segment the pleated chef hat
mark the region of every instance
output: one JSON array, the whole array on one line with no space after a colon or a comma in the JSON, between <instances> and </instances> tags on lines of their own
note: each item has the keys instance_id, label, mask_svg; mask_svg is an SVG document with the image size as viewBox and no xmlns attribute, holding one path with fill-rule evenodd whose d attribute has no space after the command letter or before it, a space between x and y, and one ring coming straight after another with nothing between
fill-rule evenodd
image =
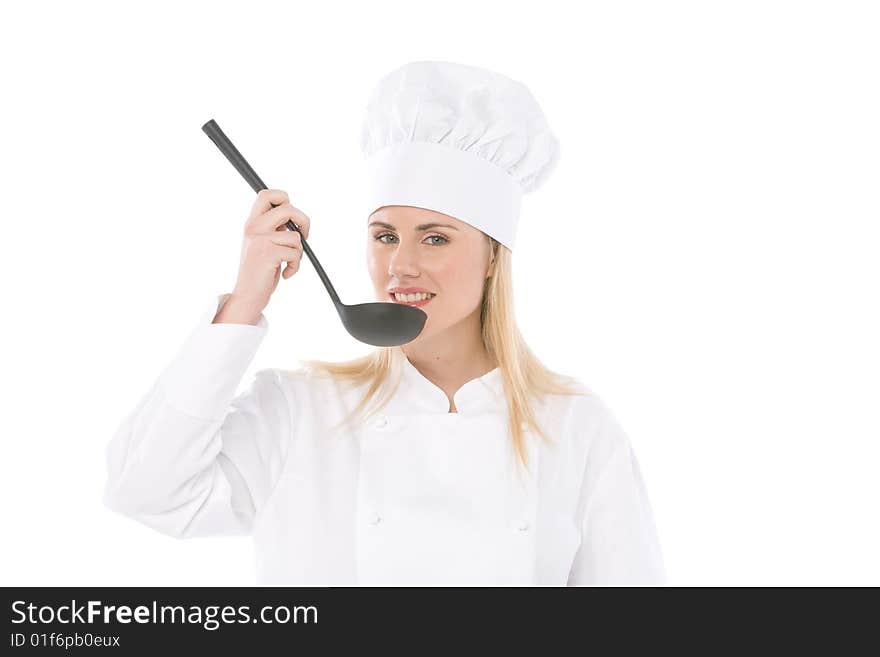
<instances>
[{"instance_id":1,"label":"pleated chef hat","mask_svg":"<svg viewBox=\"0 0 880 657\"><path fill-rule=\"evenodd\" d=\"M366 162L368 215L384 205L406 205L424 208L450 215L479 229L512 250L520 213L522 195L535 191L545 182L557 164L560 148L541 109L525 85L492 71L452 62L422 61L409 63L389 73L376 84L368 103L361 133L361 149Z\"/></svg>"}]
</instances>

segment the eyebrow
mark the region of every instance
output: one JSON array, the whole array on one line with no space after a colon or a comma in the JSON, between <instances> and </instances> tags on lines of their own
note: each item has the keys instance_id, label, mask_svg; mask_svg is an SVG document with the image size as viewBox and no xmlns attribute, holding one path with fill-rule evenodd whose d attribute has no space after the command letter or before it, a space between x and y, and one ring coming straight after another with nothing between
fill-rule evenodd
<instances>
[{"instance_id":1,"label":"eyebrow","mask_svg":"<svg viewBox=\"0 0 880 657\"><path fill-rule=\"evenodd\" d=\"M414 228L418 231L422 231L437 227L445 227L458 230L456 227L448 224L434 223L427 223L425 224L420 224ZM393 225L387 223L376 221L369 223L369 227L374 225L394 230L396 230Z\"/></svg>"}]
</instances>

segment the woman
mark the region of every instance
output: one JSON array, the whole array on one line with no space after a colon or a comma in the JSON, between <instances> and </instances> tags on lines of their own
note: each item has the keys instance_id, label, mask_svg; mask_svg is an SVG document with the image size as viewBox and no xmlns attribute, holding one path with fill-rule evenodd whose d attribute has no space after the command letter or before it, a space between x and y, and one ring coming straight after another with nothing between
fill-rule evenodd
<instances>
[{"instance_id":1,"label":"woman","mask_svg":"<svg viewBox=\"0 0 880 657\"><path fill-rule=\"evenodd\" d=\"M298 272L302 253L300 234L284 227L291 218L308 238L310 219L280 190L260 191L247 222L238 279L232 293L219 296L151 390L121 426L108 447L107 506L173 537L253 535L258 583L296 585L529 585L662 584L666 577L653 516L635 454L624 431L600 398L576 379L547 371L529 350L515 325L511 284L511 255L522 195L538 188L555 166L560 148L526 87L494 72L448 62L413 62L382 78L369 103L361 141L371 175L366 257L377 300L421 306L428 317L421 335L401 347L381 348L347 364L308 361L298 370L261 369L245 393L234 394L269 327L263 312L280 279Z\"/></svg>"}]
</instances>

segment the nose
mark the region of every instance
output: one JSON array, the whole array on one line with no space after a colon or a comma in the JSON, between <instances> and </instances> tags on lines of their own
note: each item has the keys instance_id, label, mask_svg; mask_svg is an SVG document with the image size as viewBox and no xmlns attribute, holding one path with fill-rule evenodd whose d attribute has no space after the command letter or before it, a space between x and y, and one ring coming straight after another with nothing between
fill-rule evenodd
<instances>
[{"instance_id":1,"label":"nose","mask_svg":"<svg viewBox=\"0 0 880 657\"><path fill-rule=\"evenodd\" d=\"M404 244L398 244L390 256L388 268L388 274L391 276L401 280L407 278L418 277L419 271L416 246L408 246Z\"/></svg>"}]
</instances>

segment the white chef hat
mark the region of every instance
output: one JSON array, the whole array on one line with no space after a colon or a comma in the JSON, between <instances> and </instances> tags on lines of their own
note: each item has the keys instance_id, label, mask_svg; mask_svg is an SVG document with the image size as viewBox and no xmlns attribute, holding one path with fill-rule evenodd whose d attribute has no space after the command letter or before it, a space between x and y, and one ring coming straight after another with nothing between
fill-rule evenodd
<instances>
[{"instance_id":1,"label":"white chef hat","mask_svg":"<svg viewBox=\"0 0 880 657\"><path fill-rule=\"evenodd\" d=\"M539 189L554 169L559 157L559 144L548 125L541 108L525 85L495 72L453 62L419 61L404 65L381 78L369 99L361 133L361 151L366 160L368 214L385 205L410 205L448 214L477 228L512 250L519 218L522 195Z\"/></svg>"}]
</instances>

